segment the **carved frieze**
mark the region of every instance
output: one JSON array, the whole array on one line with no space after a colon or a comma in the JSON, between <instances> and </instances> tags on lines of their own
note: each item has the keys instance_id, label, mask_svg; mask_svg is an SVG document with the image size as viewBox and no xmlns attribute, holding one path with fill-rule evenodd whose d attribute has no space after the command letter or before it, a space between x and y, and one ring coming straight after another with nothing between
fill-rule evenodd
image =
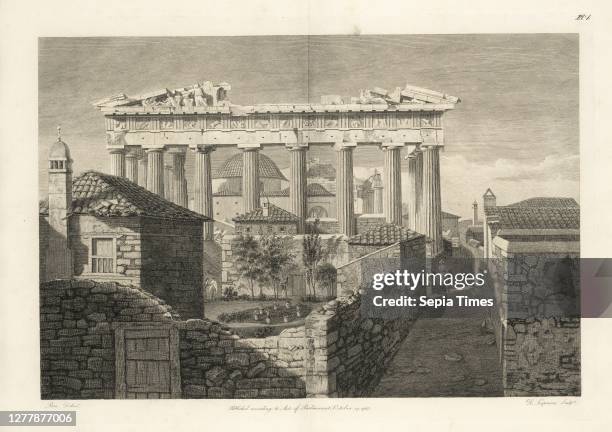
<instances>
[{"instance_id":1,"label":"carved frieze","mask_svg":"<svg viewBox=\"0 0 612 432\"><path fill-rule=\"evenodd\" d=\"M245 117L232 117L230 121L230 127L233 129L246 129L247 126Z\"/></svg>"},{"instance_id":2,"label":"carved frieze","mask_svg":"<svg viewBox=\"0 0 612 432\"><path fill-rule=\"evenodd\" d=\"M206 118L206 129L222 129L223 125L222 120L220 116L211 116Z\"/></svg>"},{"instance_id":3,"label":"carved frieze","mask_svg":"<svg viewBox=\"0 0 612 432\"><path fill-rule=\"evenodd\" d=\"M324 128L338 128L339 126L339 116L337 115L328 115L324 117L323 124Z\"/></svg>"},{"instance_id":4,"label":"carved frieze","mask_svg":"<svg viewBox=\"0 0 612 432\"><path fill-rule=\"evenodd\" d=\"M200 129L198 125L198 118L195 116L185 116L183 119L183 128L186 129L192 129L190 130L196 129Z\"/></svg>"},{"instance_id":5,"label":"carved frieze","mask_svg":"<svg viewBox=\"0 0 612 432\"><path fill-rule=\"evenodd\" d=\"M137 130L151 130L152 128L152 122L150 118L146 117L144 118L136 118L134 122L134 128Z\"/></svg>"},{"instance_id":6,"label":"carved frieze","mask_svg":"<svg viewBox=\"0 0 612 432\"><path fill-rule=\"evenodd\" d=\"M317 121L316 116L312 115L304 115L302 118L302 127L308 129L313 129L317 127Z\"/></svg>"},{"instance_id":7,"label":"carved frieze","mask_svg":"<svg viewBox=\"0 0 612 432\"><path fill-rule=\"evenodd\" d=\"M160 129L165 130L170 130L175 128L175 123L174 118L169 117L165 117L160 119Z\"/></svg>"},{"instance_id":8,"label":"carved frieze","mask_svg":"<svg viewBox=\"0 0 612 432\"><path fill-rule=\"evenodd\" d=\"M271 124L270 120L270 116L267 115L261 116L262 115L254 117L253 122L253 128L256 129L269 129Z\"/></svg>"},{"instance_id":9,"label":"carved frieze","mask_svg":"<svg viewBox=\"0 0 612 432\"><path fill-rule=\"evenodd\" d=\"M279 128L282 129L292 129L293 127L293 117L291 116L279 116Z\"/></svg>"}]
</instances>

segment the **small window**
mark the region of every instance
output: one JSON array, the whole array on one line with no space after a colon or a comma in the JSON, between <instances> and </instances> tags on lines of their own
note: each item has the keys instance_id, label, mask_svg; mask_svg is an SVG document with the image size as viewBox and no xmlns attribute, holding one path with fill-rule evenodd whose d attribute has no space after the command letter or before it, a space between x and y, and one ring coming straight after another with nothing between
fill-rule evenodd
<instances>
[{"instance_id":1,"label":"small window","mask_svg":"<svg viewBox=\"0 0 612 432\"><path fill-rule=\"evenodd\" d=\"M250 228L246 228L245 230L246 232L250 232L252 230Z\"/></svg>"},{"instance_id":2,"label":"small window","mask_svg":"<svg viewBox=\"0 0 612 432\"><path fill-rule=\"evenodd\" d=\"M92 238L91 261L91 273L115 273L115 268L114 263L115 259L114 240L113 238Z\"/></svg>"},{"instance_id":3,"label":"small window","mask_svg":"<svg viewBox=\"0 0 612 432\"><path fill-rule=\"evenodd\" d=\"M279 231L282 232L286 231L285 230L285 227L279 227Z\"/></svg>"}]
</instances>

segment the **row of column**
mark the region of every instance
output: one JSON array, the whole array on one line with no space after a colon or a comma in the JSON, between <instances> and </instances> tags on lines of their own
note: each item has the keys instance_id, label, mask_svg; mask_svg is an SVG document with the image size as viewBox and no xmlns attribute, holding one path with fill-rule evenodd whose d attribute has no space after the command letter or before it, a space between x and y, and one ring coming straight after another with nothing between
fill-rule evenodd
<instances>
[{"instance_id":1,"label":"row of column","mask_svg":"<svg viewBox=\"0 0 612 432\"><path fill-rule=\"evenodd\" d=\"M408 222L410 229L427 235L431 241L431 252L434 256L442 251L442 230L439 155L438 147L417 148L409 155ZM173 168L165 171L163 147L141 152L135 151L125 154L123 150L111 150L111 174L125 177L155 193L185 207L188 205L185 171L185 151L172 149ZM335 147L337 153L336 164L336 193L338 232L348 236L355 234L353 154L356 143L338 143ZM404 146L388 145L383 147L384 155L384 185L382 201L386 222L402 225L401 150ZM290 211L299 217L299 232L304 232L307 209L306 146L298 145L290 148ZM212 219L213 209L211 166L211 156L214 146L199 146L195 151L195 167L194 210ZM244 213L260 207L259 147L243 148L243 169L242 184ZM213 229L211 222L205 225L205 236L212 239Z\"/></svg>"},{"instance_id":2,"label":"row of column","mask_svg":"<svg viewBox=\"0 0 612 432\"><path fill-rule=\"evenodd\" d=\"M430 241L431 255L436 256L443 251L442 234L442 223L440 177L439 147L432 146L423 148L417 147L408 157L409 167L409 195L413 198L408 201L408 225L410 229L426 235Z\"/></svg>"}]
</instances>

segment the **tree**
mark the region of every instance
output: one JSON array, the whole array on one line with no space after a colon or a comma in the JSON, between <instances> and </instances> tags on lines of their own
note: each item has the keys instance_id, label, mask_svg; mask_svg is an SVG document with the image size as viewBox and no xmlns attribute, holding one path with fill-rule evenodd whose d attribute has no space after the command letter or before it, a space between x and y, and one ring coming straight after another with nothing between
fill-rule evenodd
<instances>
[{"instance_id":1,"label":"tree","mask_svg":"<svg viewBox=\"0 0 612 432\"><path fill-rule=\"evenodd\" d=\"M303 246L302 259L305 270L306 283L311 292L312 300L316 299L316 270L318 265L324 257L324 253L322 247L320 235L316 232L314 233L305 235L303 239Z\"/></svg>"},{"instance_id":2,"label":"tree","mask_svg":"<svg viewBox=\"0 0 612 432\"><path fill-rule=\"evenodd\" d=\"M286 279L286 275L290 267L292 267L295 256L291 252L291 247L286 238L280 237L275 233L274 235L262 237L261 246L261 264L263 272L263 279L272 285L275 298L278 298L281 284ZM260 295L262 294L260 288Z\"/></svg>"},{"instance_id":3,"label":"tree","mask_svg":"<svg viewBox=\"0 0 612 432\"><path fill-rule=\"evenodd\" d=\"M235 246L236 263L237 269L241 276L248 281L252 299L254 300L254 285L256 281L260 280L263 274L263 270L261 265L260 258L261 253L259 243L253 236L249 235L245 236L241 235L237 238Z\"/></svg>"},{"instance_id":4,"label":"tree","mask_svg":"<svg viewBox=\"0 0 612 432\"><path fill-rule=\"evenodd\" d=\"M317 268L316 278L318 282L326 288L328 298L332 297L333 293L333 288L336 282L337 270L335 266L328 262L320 264Z\"/></svg>"}]
</instances>

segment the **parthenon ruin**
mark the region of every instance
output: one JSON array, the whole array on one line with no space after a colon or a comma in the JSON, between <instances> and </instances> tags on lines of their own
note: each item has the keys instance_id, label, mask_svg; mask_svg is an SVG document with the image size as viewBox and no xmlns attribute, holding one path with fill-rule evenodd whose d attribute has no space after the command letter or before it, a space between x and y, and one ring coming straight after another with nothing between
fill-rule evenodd
<instances>
[{"instance_id":1,"label":"parthenon ruin","mask_svg":"<svg viewBox=\"0 0 612 432\"><path fill-rule=\"evenodd\" d=\"M353 152L358 146L376 145L384 152L384 184L383 209L386 222L402 225L401 149L406 146L413 148L409 156L409 190L403 193L409 209L409 228L428 236L431 241L431 254L435 256L442 251L440 176L439 150L444 144L442 116L460 101L457 97L409 85L389 92L383 89L362 90L358 96L345 103L340 96L323 96L320 103L236 105L229 102L227 92L232 88L226 83L215 84L208 81L173 90L165 89L134 97L121 94L94 103L106 118L107 147L111 161L111 174L127 178L166 198L185 207L188 201L184 167L186 151L195 151L194 210L213 219L213 201L211 167L211 152L221 146L234 146L243 151L242 199L244 213L259 208L260 202L258 159L261 146L284 146L290 153L290 209L300 220L300 230L304 230L306 216L306 153L311 145L330 145L337 151L336 188L338 231L348 236L355 234L354 190L353 185ZM173 155L172 174L164 178L164 155L166 151ZM211 239L213 232L212 222L207 222L204 237ZM164 181L173 183L164 188Z\"/></svg>"}]
</instances>

